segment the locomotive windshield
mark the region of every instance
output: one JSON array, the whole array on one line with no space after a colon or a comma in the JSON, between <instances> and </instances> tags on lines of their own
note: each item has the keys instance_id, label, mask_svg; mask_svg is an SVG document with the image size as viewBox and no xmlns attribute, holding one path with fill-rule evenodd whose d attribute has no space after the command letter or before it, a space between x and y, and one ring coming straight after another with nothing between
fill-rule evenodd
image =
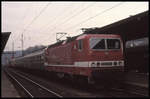
<instances>
[{"instance_id":1,"label":"locomotive windshield","mask_svg":"<svg viewBox=\"0 0 150 99\"><path fill-rule=\"evenodd\" d=\"M118 39L107 39L107 48L110 49L120 49L120 40Z\"/></svg>"},{"instance_id":2,"label":"locomotive windshield","mask_svg":"<svg viewBox=\"0 0 150 99\"><path fill-rule=\"evenodd\" d=\"M93 49L97 49L95 50L102 49L120 49L120 40L118 39L111 39L97 38L91 38L90 41L90 48Z\"/></svg>"}]
</instances>

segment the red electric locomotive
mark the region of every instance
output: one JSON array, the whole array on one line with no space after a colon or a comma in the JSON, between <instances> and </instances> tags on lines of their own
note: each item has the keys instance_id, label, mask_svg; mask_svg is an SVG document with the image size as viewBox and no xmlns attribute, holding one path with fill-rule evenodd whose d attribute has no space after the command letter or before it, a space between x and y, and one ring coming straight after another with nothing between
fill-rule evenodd
<instances>
[{"instance_id":1,"label":"red electric locomotive","mask_svg":"<svg viewBox=\"0 0 150 99\"><path fill-rule=\"evenodd\" d=\"M123 48L123 42L120 36L119 35L109 34L82 34L82 35L71 38L66 39L65 41L61 41L55 44L49 46L45 51L45 61L44 65L46 69L46 70L55 72L62 77L70 75L72 77L82 77L80 76L87 78L87 79L89 83L93 82L93 80L102 78L113 79L119 78L119 76L123 73L124 69L124 65Z\"/></svg>"}]
</instances>

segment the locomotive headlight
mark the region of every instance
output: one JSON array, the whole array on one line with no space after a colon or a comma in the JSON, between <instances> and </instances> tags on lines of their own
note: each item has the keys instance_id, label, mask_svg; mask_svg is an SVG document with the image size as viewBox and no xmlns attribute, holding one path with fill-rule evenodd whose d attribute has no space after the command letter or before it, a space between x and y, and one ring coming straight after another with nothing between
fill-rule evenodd
<instances>
[{"instance_id":1,"label":"locomotive headlight","mask_svg":"<svg viewBox=\"0 0 150 99\"><path fill-rule=\"evenodd\" d=\"M93 63L91 63L91 67L96 67L96 65L93 61Z\"/></svg>"},{"instance_id":2,"label":"locomotive headlight","mask_svg":"<svg viewBox=\"0 0 150 99\"><path fill-rule=\"evenodd\" d=\"M119 66L123 66L124 64L124 62L123 61L119 61Z\"/></svg>"}]
</instances>

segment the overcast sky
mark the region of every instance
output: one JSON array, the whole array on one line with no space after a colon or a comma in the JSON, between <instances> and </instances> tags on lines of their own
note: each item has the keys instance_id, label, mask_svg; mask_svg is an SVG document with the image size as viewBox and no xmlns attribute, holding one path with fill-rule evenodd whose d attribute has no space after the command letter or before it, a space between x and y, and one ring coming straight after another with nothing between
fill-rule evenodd
<instances>
[{"instance_id":1,"label":"overcast sky","mask_svg":"<svg viewBox=\"0 0 150 99\"><path fill-rule=\"evenodd\" d=\"M56 42L56 33L61 32L69 33L66 35L69 36L73 36L78 35L82 33L81 28L100 27L104 26L128 17L131 15L135 15L142 12L149 10L148 7L148 2L57 2L37 2L33 1L35 2L2 2L2 19L1 17L2 23L2 32L11 32L11 34L4 51L8 51L12 50L12 42L14 42L14 49L17 50L21 50L21 35L23 32L24 42L24 49L25 49L32 46L39 45L48 45L52 44Z\"/></svg>"}]
</instances>

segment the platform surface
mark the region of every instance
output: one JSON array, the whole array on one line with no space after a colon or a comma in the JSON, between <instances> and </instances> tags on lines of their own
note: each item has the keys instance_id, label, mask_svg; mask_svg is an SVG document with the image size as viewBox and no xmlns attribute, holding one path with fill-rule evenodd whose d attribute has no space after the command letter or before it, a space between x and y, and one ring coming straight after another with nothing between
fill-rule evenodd
<instances>
[{"instance_id":1,"label":"platform surface","mask_svg":"<svg viewBox=\"0 0 150 99\"><path fill-rule=\"evenodd\" d=\"M11 97L20 97L17 91L6 75L2 70L1 72L1 96L2 98Z\"/></svg>"},{"instance_id":2,"label":"platform surface","mask_svg":"<svg viewBox=\"0 0 150 99\"><path fill-rule=\"evenodd\" d=\"M149 87L149 73L140 73L132 72L128 72L125 77L127 79L125 81L126 83L135 85L147 88Z\"/></svg>"}]
</instances>

